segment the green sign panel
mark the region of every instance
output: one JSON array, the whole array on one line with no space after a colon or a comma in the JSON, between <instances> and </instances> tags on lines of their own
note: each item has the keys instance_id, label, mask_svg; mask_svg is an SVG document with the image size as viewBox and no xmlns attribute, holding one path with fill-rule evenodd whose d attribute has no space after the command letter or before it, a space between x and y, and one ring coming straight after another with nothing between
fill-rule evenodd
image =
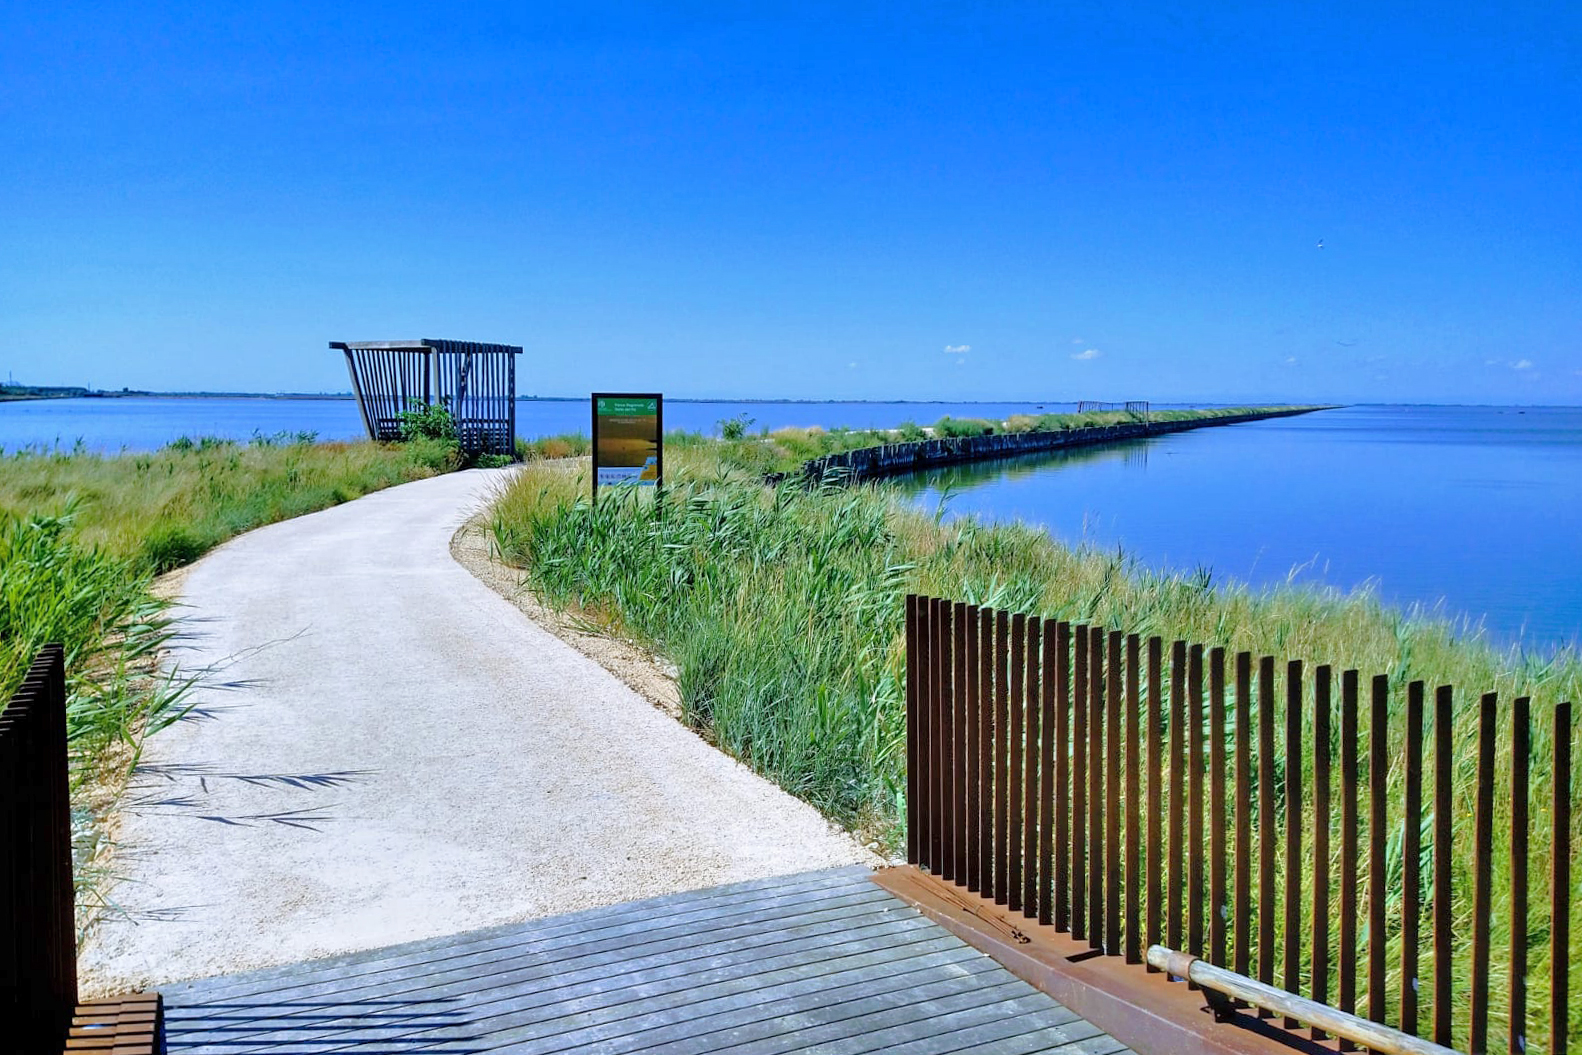
<instances>
[{"instance_id":1,"label":"green sign panel","mask_svg":"<svg viewBox=\"0 0 1582 1055\"><path fill-rule=\"evenodd\" d=\"M613 485L656 486L662 482L662 396L657 394L594 393L592 397L592 423L594 468L593 487L596 494L599 487Z\"/></svg>"}]
</instances>

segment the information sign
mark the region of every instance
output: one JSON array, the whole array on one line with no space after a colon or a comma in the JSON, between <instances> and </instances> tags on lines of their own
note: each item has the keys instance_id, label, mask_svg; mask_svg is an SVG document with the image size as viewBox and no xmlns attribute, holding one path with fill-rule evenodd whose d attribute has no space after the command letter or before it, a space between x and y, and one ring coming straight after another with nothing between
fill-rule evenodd
<instances>
[{"instance_id":1,"label":"information sign","mask_svg":"<svg viewBox=\"0 0 1582 1055\"><path fill-rule=\"evenodd\" d=\"M595 495L599 487L615 485L655 486L662 484L662 396L658 394L594 393L592 397L593 485Z\"/></svg>"}]
</instances>

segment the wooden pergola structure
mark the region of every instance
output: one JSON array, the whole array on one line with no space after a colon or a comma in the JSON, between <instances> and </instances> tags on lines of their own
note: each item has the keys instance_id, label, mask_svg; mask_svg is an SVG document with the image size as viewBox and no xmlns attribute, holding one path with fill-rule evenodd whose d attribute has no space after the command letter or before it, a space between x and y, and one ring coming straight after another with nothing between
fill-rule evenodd
<instances>
[{"instance_id":1,"label":"wooden pergola structure","mask_svg":"<svg viewBox=\"0 0 1582 1055\"><path fill-rule=\"evenodd\" d=\"M466 453L513 453L515 434L515 357L523 351L519 346L426 338L406 341L330 342L329 347L343 351L364 424L372 440L391 441L401 439L401 413L410 409L415 402L426 408L438 403L448 408L456 423L458 441Z\"/></svg>"}]
</instances>

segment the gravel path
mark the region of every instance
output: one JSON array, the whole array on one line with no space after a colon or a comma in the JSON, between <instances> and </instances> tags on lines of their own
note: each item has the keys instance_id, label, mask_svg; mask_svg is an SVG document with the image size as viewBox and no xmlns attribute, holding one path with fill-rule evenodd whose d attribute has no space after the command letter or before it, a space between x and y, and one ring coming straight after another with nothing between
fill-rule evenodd
<instances>
[{"instance_id":1,"label":"gravel path","mask_svg":"<svg viewBox=\"0 0 1582 1055\"><path fill-rule=\"evenodd\" d=\"M194 716L150 739L121 819L113 895L125 914L99 925L82 958L87 992L113 991L359 950L664 893L874 859L812 809L713 749L469 575L449 554L451 536L503 478L499 470L458 473L410 484L239 537L195 564L185 582L186 634L175 657L183 668L214 668Z\"/></svg>"}]
</instances>

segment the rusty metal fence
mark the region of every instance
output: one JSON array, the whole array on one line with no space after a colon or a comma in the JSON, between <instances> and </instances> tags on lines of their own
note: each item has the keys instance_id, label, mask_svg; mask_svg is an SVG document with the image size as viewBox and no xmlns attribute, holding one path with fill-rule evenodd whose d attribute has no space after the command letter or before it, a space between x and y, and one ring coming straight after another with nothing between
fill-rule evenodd
<instances>
[{"instance_id":1,"label":"rusty metal fence","mask_svg":"<svg viewBox=\"0 0 1582 1055\"><path fill-rule=\"evenodd\" d=\"M1572 904L1571 705L1559 702L1534 719L1529 698L1459 697L1452 687L1407 683L1244 653L910 595L906 604L908 861L1139 968L1147 945L1160 943L1366 1018L1476 1053L1487 1051L1493 1013L1512 1052L1568 1050Z\"/></svg>"},{"instance_id":2,"label":"rusty metal fence","mask_svg":"<svg viewBox=\"0 0 1582 1055\"><path fill-rule=\"evenodd\" d=\"M60 645L46 646L34 660L22 684L0 715L0 1031L5 1035L5 1050L25 1053L61 1050L77 1004L77 985L64 663Z\"/></svg>"}]
</instances>

